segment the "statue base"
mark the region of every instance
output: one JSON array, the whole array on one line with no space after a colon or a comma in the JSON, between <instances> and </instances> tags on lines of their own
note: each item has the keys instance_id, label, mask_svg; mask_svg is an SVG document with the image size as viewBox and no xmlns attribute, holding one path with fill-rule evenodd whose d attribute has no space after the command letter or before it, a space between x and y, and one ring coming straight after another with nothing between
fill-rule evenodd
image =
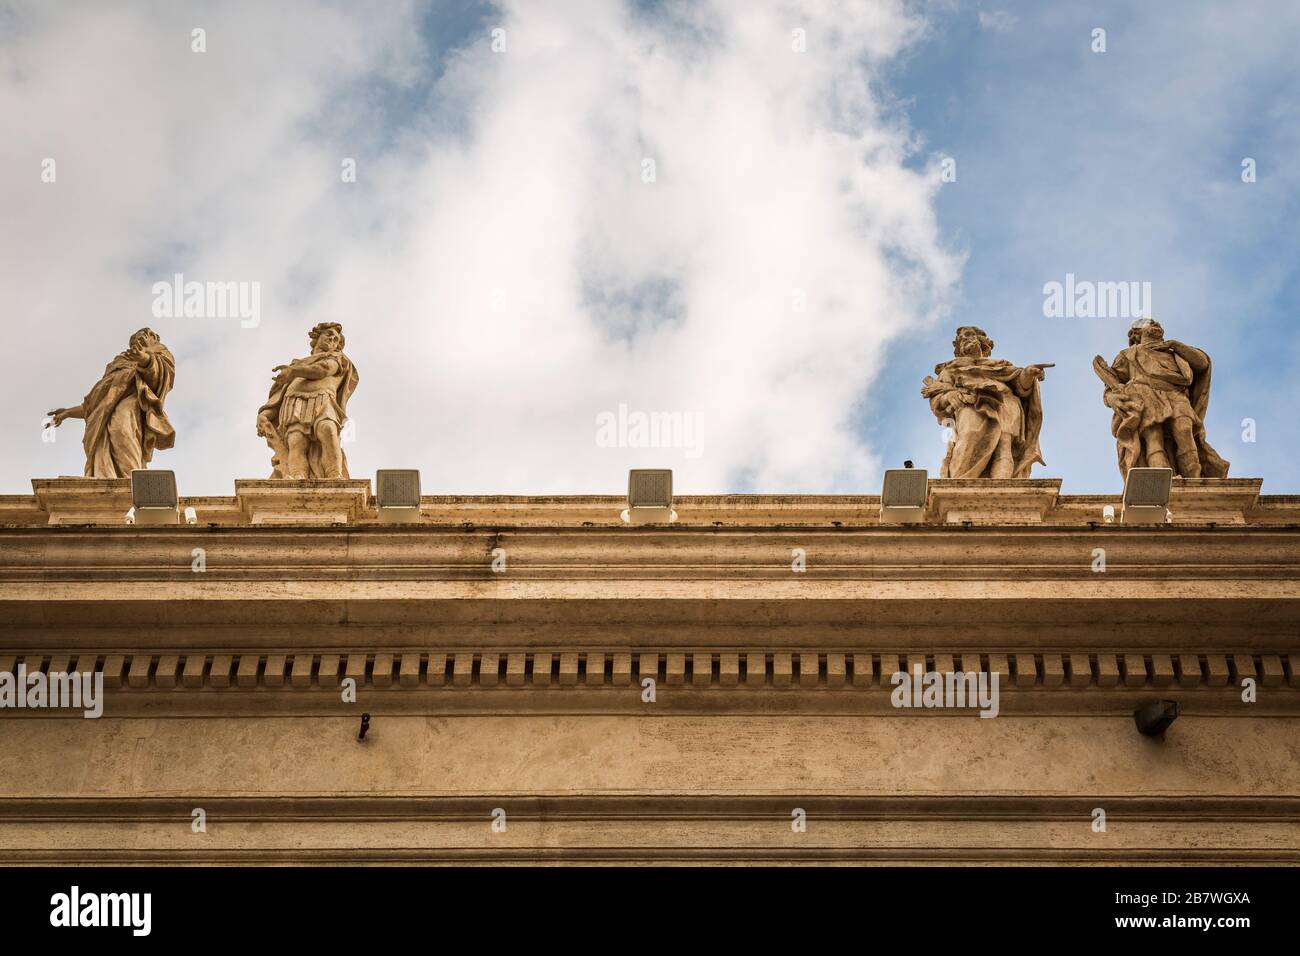
<instances>
[{"instance_id":1,"label":"statue base","mask_svg":"<svg viewBox=\"0 0 1300 956\"><path fill-rule=\"evenodd\" d=\"M271 524L312 525L345 524L354 521L367 511L371 488L369 479L330 479L320 480L267 479L263 480L236 480L235 489L240 511L251 525Z\"/></svg>"},{"instance_id":2,"label":"statue base","mask_svg":"<svg viewBox=\"0 0 1300 956\"><path fill-rule=\"evenodd\" d=\"M1056 505L1062 484L1061 479L934 479L929 482L929 520L949 524L1008 525L1041 524Z\"/></svg>"},{"instance_id":3,"label":"statue base","mask_svg":"<svg viewBox=\"0 0 1300 956\"><path fill-rule=\"evenodd\" d=\"M48 524L53 526L70 525L126 525L126 513L132 508L131 480L76 477L61 477L45 479L32 479L32 488L40 508L48 517Z\"/></svg>"},{"instance_id":4,"label":"statue base","mask_svg":"<svg viewBox=\"0 0 1300 956\"><path fill-rule=\"evenodd\" d=\"M1169 508L1173 516L1173 523L1243 525L1247 523L1247 514L1256 507L1263 482L1262 478L1175 478L1173 478Z\"/></svg>"}]
</instances>

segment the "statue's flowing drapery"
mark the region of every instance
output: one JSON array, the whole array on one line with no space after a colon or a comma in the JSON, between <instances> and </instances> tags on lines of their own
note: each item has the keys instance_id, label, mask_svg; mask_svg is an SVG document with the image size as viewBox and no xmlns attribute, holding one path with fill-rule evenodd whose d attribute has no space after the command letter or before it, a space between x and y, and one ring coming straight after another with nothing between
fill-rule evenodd
<instances>
[{"instance_id":1,"label":"statue's flowing drapery","mask_svg":"<svg viewBox=\"0 0 1300 956\"><path fill-rule=\"evenodd\" d=\"M132 470L147 467L155 449L168 449L174 446L175 432L164 411L163 403L174 382L175 361L169 350L159 342L143 347L149 359L143 366L134 351L123 351L109 363L101 379L83 399L85 426L83 444L86 456L85 477L120 478L129 477Z\"/></svg>"},{"instance_id":2,"label":"statue's flowing drapery","mask_svg":"<svg viewBox=\"0 0 1300 956\"><path fill-rule=\"evenodd\" d=\"M1141 437L1142 431L1153 426L1161 426L1164 433L1164 448L1176 447L1170 424L1175 417L1190 418L1202 478L1226 478L1230 466L1208 443L1204 421L1208 405L1212 364L1207 354L1196 350L1204 359L1204 370L1196 372L1182 356L1136 344L1123 350L1108 368L1100 357L1094 360L1094 368L1106 386L1104 401L1113 411L1111 430L1117 442L1117 456L1121 475L1127 475L1129 468L1149 466Z\"/></svg>"},{"instance_id":3,"label":"statue's flowing drapery","mask_svg":"<svg viewBox=\"0 0 1300 956\"><path fill-rule=\"evenodd\" d=\"M958 358L936 366L937 379L926 377L922 392L939 421L952 420L953 436L939 477L959 479L990 477L989 471L1002 435L1011 435L1014 478L1029 478L1033 464L1044 464L1038 442L1043 414L1038 380L1031 381L1026 389L1021 376L1023 369L1004 359L982 359ZM953 403L959 407L955 414L950 410Z\"/></svg>"}]
</instances>

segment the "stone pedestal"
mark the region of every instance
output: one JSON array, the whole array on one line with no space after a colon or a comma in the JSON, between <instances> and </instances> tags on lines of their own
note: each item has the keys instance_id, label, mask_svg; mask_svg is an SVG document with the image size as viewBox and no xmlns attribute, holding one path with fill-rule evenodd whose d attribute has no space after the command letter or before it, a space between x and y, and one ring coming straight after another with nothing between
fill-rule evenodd
<instances>
[{"instance_id":1,"label":"stone pedestal","mask_svg":"<svg viewBox=\"0 0 1300 956\"><path fill-rule=\"evenodd\" d=\"M32 479L33 490L40 507L47 514L49 525L125 525L126 514L132 507L131 479L107 479L76 477L61 477L48 479Z\"/></svg>"},{"instance_id":2,"label":"stone pedestal","mask_svg":"<svg viewBox=\"0 0 1300 956\"><path fill-rule=\"evenodd\" d=\"M367 510L370 493L370 479L304 480L269 479L265 480L237 480L235 484L237 501L249 524L288 524L325 525L353 522Z\"/></svg>"},{"instance_id":3,"label":"stone pedestal","mask_svg":"<svg viewBox=\"0 0 1300 956\"><path fill-rule=\"evenodd\" d=\"M1194 479L1174 478L1172 484L1170 505L1174 524L1208 524L1245 525L1250 512L1256 507L1263 478L1200 478Z\"/></svg>"},{"instance_id":4,"label":"stone pedestal","mask_svg":"<svg viewBox=\"0 0 1300 956\"><path fill-rule=\"evenodd\" d=\"M929 482L929 520L948 524L1007 525L1041 524L1056 505L1062 483L1060 479L934 479Z\"/></svg>"}]
</instances>

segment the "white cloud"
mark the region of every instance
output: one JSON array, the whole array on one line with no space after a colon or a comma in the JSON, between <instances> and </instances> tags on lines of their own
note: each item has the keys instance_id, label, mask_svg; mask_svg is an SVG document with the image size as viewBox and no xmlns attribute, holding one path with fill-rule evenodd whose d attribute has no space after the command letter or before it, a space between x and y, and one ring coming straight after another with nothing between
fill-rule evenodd
<instances>
[{"instance_id":1,"label":"white cloud","mask_svg":"<svg viewBox=\"0 0 1300 956\"><path fill-rule=\"evenodd\" d=\"M120 10L23 7L16 35L0 45L0 110L13 134L0 139L8 224L0 243L0 291L6 314L0 339L16 370L5 379L3 488L20 493L31 475L80 472L79 422L65 424L55 447L40 444L39 417L49 406L75 403L135 327L153 324L180 360L170 411L178 444L154 463L178 470L184 493L229 494L233 478L266 476L270 456L252 426L274 365L305 352L307 328L321 319L342 320L362 379L352 405L357 439L347 448L354 475L385 466L422 468L426 492L617 492L626 468L663 463L677 469L679 491L822 491L863 487L878 467L850 422L892 336L944 309L962 263L941 244L931 208L938 176L912 169L909 131L884 118L871 86L880 67L918 37L922 25L896 4L794 4L780 9L721 3L671 5L651 13L613 4L505 4L480 35L437 67L422 56L419 9L387 4L285 8L260 4ZM151 318L149 285L177 270L189 278L262 282L262 326L250 331L229 320ZM595 443L596 415L618 408L694 412L704 423L703 456L667 449L603 449ZM58 158L58 183L39 183L42 156ZM417 102L430 82L432 97L413 119L392 106ZM189 52L191 27L207 29L208 53ZM357 158L358 183L340 182L341 158ZM490 27L506 30L506 51L491 51ZM793 29L806 30L807 52L792 50ZM656 161L656 182L642 181L643 159ZM806 312L791 309L796 289L806 295Z\"/></svg>"}]
</instances>

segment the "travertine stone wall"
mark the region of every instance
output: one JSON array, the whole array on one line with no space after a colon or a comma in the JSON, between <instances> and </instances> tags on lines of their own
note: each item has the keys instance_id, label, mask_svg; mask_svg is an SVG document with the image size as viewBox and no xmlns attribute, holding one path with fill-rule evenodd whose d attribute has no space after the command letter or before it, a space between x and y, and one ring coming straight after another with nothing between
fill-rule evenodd
<instances>
[{"instance_id":1,"label":"travertine stone wall","mask_svg":"<svg viewBox=\"0 0 1300 956\"><path fill-rule=\"evenodd\" d=\"M0 846L9 861L841 861L1300 862L1300 502L1258 497L1259 483L1182 486L1181 520L1159 529L1100 524L1101 497L1067 501L1039 482L992 487L986 501L953 486L928 525L880 527L866 499L739 495L678 504L680 526L618 527L614 499L426 499L422 525L376 526L364 489L335 489L318 501L299 488L257 488L262 516L300 507L344 520L256 521L238 498L212 505L198 526L128 527L109 521L121 489L41 486L33 499L0 503L0 671L92 670L105 676L104 718L0 709ZM913 667L997 674L1000 714L894 708L890 675ZM1177 699L1183 712L1163 740L1138 735L1131 714L1140 702ZM190 829L196 808L207 813L207 833ZM366 741L356 739L362 711L373 717ZM508 829L492 830L492 810L505 810ZM355 703L340 693L346 678L356 682ZM804 810L806 830L791 829L793 811ZM1093 829L1096 809L1106 810L1107 830Z\"/></svg>"},{"instance_id":2,"label":"travertine stone wall","mask_svg":"<svg viewBox=\"0 0 1300 956\"><path fill-rule=\"evenodd\" d=\"M17 721L0 740L0 846L7 860L265 860L334 862L547 859L955 861L1213 861L1294 862L1300 858L1300 719L1183 718L1162 742L1139 736L1127 718L818 717L589 715L420 717L378 715L364 744L356 742L356 717L54 720ZM194 808L206 811L207 832L191 831ZM806 831L790 829L794 809L806 811ZM496 808L506 811L506 832L491 829ZM1106 832L1092 829L1097 807L1107 811Z\"/></svg>"}]
</instances>

